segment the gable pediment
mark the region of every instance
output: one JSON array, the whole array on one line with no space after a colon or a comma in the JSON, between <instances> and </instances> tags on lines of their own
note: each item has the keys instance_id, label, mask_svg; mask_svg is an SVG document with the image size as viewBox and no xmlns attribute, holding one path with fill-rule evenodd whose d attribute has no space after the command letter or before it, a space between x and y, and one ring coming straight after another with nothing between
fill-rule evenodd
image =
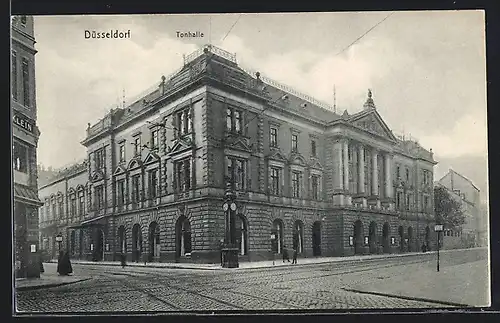
<instances>
[{"instance_id":1,"label":"gable pediment","mask_svg":"<svg viewBox=\"0 0 500 323\"><path fill-rule=\"evenodd\" d=\"M314 158L310 160L309 165L310 168L319 170L323 170L323 167L317 158Z\"/></svg>"},{"instance_id":2,"label":"gable pediment","mask_svg":"<svg viewBox=\"0 0 500 323\"><path fill-rule=\"evenodd\" d=\"M127 169L130 170L136 169L142 167L143 165L142 161L138 158L133 158L129 163Z\"/></svg>"},{"instance_id":3,"label":"gable pediment","mask_svg":"<svg viewBox=\"0 0 500 323\"><path fill-rule=\"evenodd\" d=\"M238 139L237 139L233 142L227 145L228 148L231 149L243 151L247 152L251 152L252 149L251 148L247 141L241 138L240 138Z\"/></svg>"},{"instance_id":4,"label":"gable pediment","mask_svg":"<svg viewBox=\"0 0 500 323\"><path fill-rule=\"evenodd\" d=\"M91 181L94 182L102 180L104 178L104 174L101 171L97 170L98 171L94 171L91 176Z\"/></svg>"},{"instance_id":5,"label":"gable pediment","mask_svg":"<svg viewBox=\"0 0 500 323\"><path fill-rule=\"evenodd\" d=\"M192 145L185 141L186 140L178 139L170 149L168 152L170 154L174 154L180 152L182 152L188 149L192 149Z\"/></svg>"},{"instance_id":6,"label":"gable pediment","mask_svg":"<svg viewBox=\"0 0 500 323\"><path fill-rule=\"evenodd\" d=\"M144 163L145 165L150 164L156 162L160 160L160 157L153 151L151 151L146 157L144 160Z\"/></svg>"},{"instance_id":7,"label":"gable pediment","mask_svg":"<svg viewBox=\"0 0 500 323\"><path fill-rule=\"evenodd\" d=\"M289 163L294 165L305 166L303 167L307 166L307 163L305 159L302 155L297 153L293 153L290 157L289 159Z\"/></svg>"},{"instance_id":8,"label":"gable pediment","mask_svg":"<svg viewBox=\"0 0 500 323\"><path fill-rule=\"evenodd\" d=\"M364 113L359 114L354 116L348 121L358 127L366 131L371 133L376 134L387 139L391 141L396 141L397 140L390 129L376 111L377 110L371 110Z\"/></svg>"},{"instance_id":9,"label":"gable pediment","mask_svg":"<svg viewBox=\"0 0 500 323\"><path fill-rule=\"evenodd\" d=\"M281 153L278 149L273 151L266 157L270 160L273 160L282 162L286 162L289 160L283 155L285 154Z\"/></svg>"},{"instance_id":10,"label":"gable pediment","mask_svg":"<svg viewBox=\"0 0 500 323\"><path fill-rule=\"evenodd\" d=\"M116 167L115 171L113 173L114 177L115 176L119 175L124 174L126 173L126 169L122 166L121 165L117 167Z\"/></svg>"}]
</instances>

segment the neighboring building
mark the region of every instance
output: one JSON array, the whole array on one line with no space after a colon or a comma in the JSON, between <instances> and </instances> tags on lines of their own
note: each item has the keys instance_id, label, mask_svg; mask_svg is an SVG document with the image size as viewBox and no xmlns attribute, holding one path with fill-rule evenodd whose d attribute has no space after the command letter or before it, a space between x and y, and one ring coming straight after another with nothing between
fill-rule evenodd
<instances>
[{"instance_id":1,"label":"neighboring building","mask_svg":"<svg viewBox=\"0 0 500 323\"><path fill-rule=\"evenodd\" d=\"M443 248L473 247L483 245L487 231L482 221L485 215L481 212L480 197L480 190L466 177L450 169L449 172L436 182L436 186L440 186L446 188L451 197L460 203L466 219L464 224L459 228L447 228L443 233Z\"/></svg>"},{"instance_id":2,"label":"neighboring building","mask_svg":"<svg viewBox=\"0 0 500 323\"><path fill-rule=\"evenodd\" d=\"M415 142L396 138L378 114L370 92L362 110L354 114L337 114L326 105L255 73L245 71L236 64L235 56L211 45L186 57L183 68L169 79L163 77L159 87L125 108L113 109L98 123L87 128L87 137L82 143L88 150L88 163L70 174L61 176L40 190L41 199L52 201L43 217L48 221L54 221L74 256L87 259L117 259L118 253L125 252L130 260L138 261L145 253L150 261L175 261L220 262L219 242L224 236L223 196L228 177L237 195L238 214L236 226L241 261L270 259L285 246L297 248L301 257L416 251L425 242L433 248L435 243L433 207L433 155ZM68 207L75 198L83 198L85 202ZM272 232L277 238L270 240Z\"/></svg>"},{"instance_id":3,"label":"neighboring building","mask_svg":"<svg viewBox=\"0 0 500 323\"><path fill-rule=\"evenodd\" d=\"M36 124L37 114L35 83L35 53L34 24L33 17L27 16L16 16L11 19L11 37L12 41L11 54L11 110L13 121L12 136L13 177L14 205L13 209L14 217L14 236L16 277L39 277L38 250L38 209L42 204L38 198L37 175L37 144L40 133Z\"/></svg>"}]
</instances>

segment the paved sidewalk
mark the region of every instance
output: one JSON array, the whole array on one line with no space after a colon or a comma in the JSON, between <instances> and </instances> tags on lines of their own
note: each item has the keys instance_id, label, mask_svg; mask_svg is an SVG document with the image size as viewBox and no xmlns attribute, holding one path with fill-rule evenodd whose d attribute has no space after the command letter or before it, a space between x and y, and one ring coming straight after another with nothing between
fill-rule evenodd
<instances>
[{"instance_id":1,"label":"paved sidewalk","mask_svg":"<svg viewBox=\"0 0 500 323\"><path fill-rule=\"evenodd\" d=\"M363 261L377 259L384 259L402 257L406 257L426 255L430 255L436 253L435 251L425 253L419 252L412 252L400 254L361 255L344 257L326 257L304 258L298 258L298 265L293 265L287 262L284 264L281 258L275 259L274 264L272 260L248 262L239 262L239 268L222 268L220 264L208 264L186 263L159 263L127 262L127 267L165 268L178 269L220 270L229 270L252 269L289 266L301 266L325 263L345 262L354 261ZM71 260L72 264L92 265L111 266L121 266L120 261L101 261L97 262L81 260ZM456 249L454 250L439 251L442 253L455 252L460 251Z\"/></svg>"},{"instance_id":2,"label":"paved sidewalk","mask_svg":"<svg viewBox=\"0 0 500 323\"><path fill-rule=\"evenodd\" d=\"M408 274L388 277L381 277L377 280L373 280L366 283L362 283L352 286L346 290L376 295L390 296L407 299L426 301L435 301L443 304L454 305L465 307L490 307L489 286L488 261L485 259L477 261L451 266L442 266L439 272L437 272L435 265L422 266L418 271L413 271Z\"/></svg>"},{"instance_id":3,"label":"paved sidewalk","mask_svg":"<svg viewBox=\"0 0 500 323\"><path fill-rule=\"evenodd\" d=\"M83 281L91 279L91 277L79 276L80 275L59 276L57 272L57 263L44 263L44 271L46 272L40 274L40 278L31 278L33 279L20 278L16 279L15 284L16 290L20 291L29 290L59 286Z\"/></svg>"}]
</instances>

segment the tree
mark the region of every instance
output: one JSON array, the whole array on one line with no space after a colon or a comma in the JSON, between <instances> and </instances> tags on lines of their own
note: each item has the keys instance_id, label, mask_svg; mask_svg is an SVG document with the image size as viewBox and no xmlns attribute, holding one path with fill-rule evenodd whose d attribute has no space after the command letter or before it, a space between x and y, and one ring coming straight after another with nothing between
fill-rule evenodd
<instances>
[{"instance_id":1,"label":"tree","mask_svg":"<svg viewBox=\"0 0 500 323\"><path fill-rule=\"evenodd\" d=\"M452 197L446 188L442 187L436 187L434 190L434 201L436 222L439 224L443 224L446 228L453 229L458 228L464 224L466 218L464 213L462 209L461 203Z\"/></svg>"}]
</instances>

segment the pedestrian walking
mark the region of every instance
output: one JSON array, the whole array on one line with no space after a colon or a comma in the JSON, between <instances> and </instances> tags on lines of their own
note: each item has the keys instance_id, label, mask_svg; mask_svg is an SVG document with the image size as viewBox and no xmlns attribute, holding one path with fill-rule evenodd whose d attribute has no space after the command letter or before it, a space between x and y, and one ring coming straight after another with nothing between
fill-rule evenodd
<instances>
[{"instance_id":1,"label":"pedestrian walking","mask_svg":"<svg viewBox=\"0 0 500 323\"><path fill-rule=\"evenodd\" d=\"M125 253L122 252L120 255L120 259L122 268L125 268L126 264L126 257Z\"/></svg>"},{"instance_id":2,"label":"pedestrian walking","mask_svg":"<svg viewBox=\"0 0 500 323\"><path fill-rule=\"evenodd\" d=\"M428 250L426 250L426 246L424 242L421 247L423 253L424 253Z\"/></svg>"},{"instance_id":3,"label":"pedestrian walking","mask_svg":"<svg viewBox=\"0 0 500 323\"><path fill-rule=\"evenodd\" d=\"M59 255L57 270L60 276L61 275L68 275L73 272L72 271L72 266L70 261L69 254L66 252L61 251Z\"/></svg>"},{"instance_id":4,"label":"pedestrian walking","mask_svg":"<svg viewBox=\"0 0 500 323\"><path fill-rule=\"evenodd\" d=\"M293 251L293 259L292 264L297 264L297 252L298 254L297 248L294 248Z\"/></svg>"},{"instance_id":5,"label":"pedestrian walking","mask_svg":"<svg viewBox=\"0 0 500 323\"><path fill-rule=\"evenodd\" d=\"M288 251L286 245L284 245L283 248L283 262L284 264L286 259L289 263L290 261Z\"/></svg>"}]
</instances>

